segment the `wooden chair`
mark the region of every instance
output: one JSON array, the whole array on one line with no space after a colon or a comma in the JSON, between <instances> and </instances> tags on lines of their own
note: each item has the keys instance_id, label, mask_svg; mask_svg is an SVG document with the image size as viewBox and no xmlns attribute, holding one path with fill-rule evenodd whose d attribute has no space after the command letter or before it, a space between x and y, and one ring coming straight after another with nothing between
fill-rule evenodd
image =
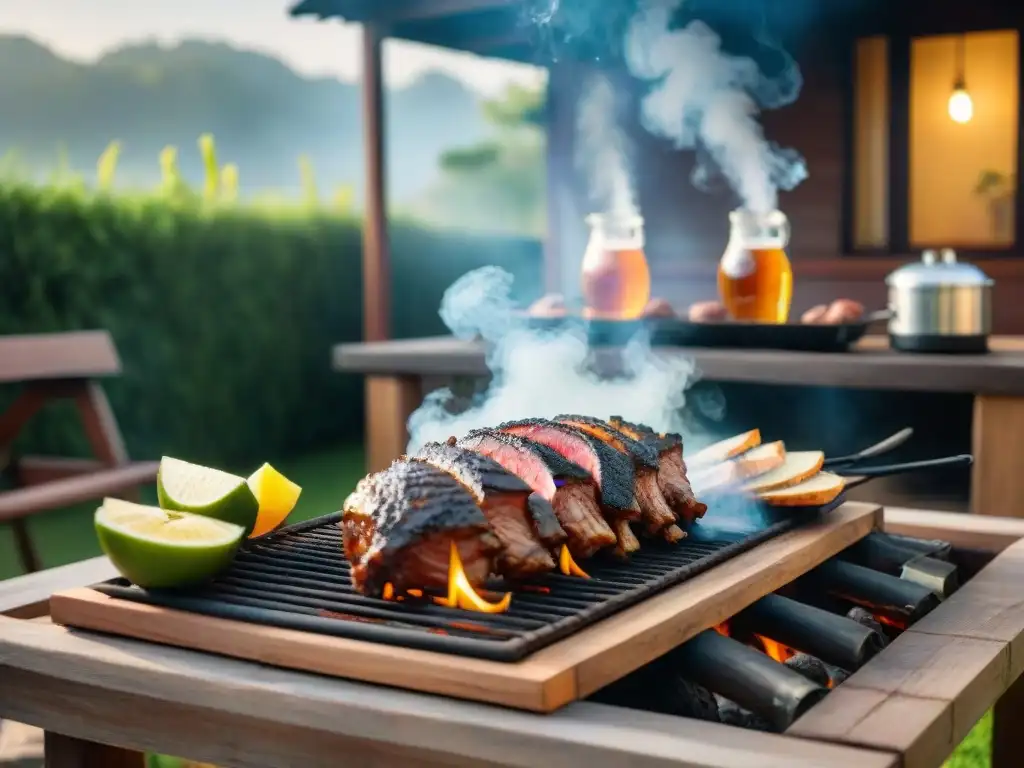
<instances>
[{"instance_id":1,"label":"wooden chair","mask_svg":"<svg viewBox=\"0 0 1024 768\"><path fill-rule=\"evenodd\" d=\"M105 330L35 335L0 337L0 384L23 384L21 393L6 411L0 414L0 469L13 478L17 488L0 493L0 523L12 525L22 565L27 572L41 570L41 563L29 535L26 519L38 513L109 496L119 496L137 499L140 486L154 482L158 467L158 462L130 462L117 424L103 389L95 378L120 375L121 364L110 335ZM95 460L31 456L13 458L10 447L28 421L47 404L55 400L71 398L76 404Z\"/></svg>"}]
</instances>

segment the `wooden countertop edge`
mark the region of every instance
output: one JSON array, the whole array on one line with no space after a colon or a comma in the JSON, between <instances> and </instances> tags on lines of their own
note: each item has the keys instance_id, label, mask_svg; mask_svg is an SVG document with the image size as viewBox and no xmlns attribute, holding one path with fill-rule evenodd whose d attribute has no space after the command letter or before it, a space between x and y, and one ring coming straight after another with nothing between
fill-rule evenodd
<instances>
[{"instance_id":1,"label":"wooden countertop edge","mask_svg":"<svg viewBox=\"0 0 1024 768\"><path fill-rule=\"evenodd\" d=\"M1024 538L1024 519L961 513L942 512L923 509L896 507L885 507L883 513L883 528L888 532L925 539L937 539L949 542L958 548L979 550L998 553Z\"/></svg>"},{"instance_id":2,"label":"wooden countertop edge","mask_svg":"<svg viewBox=\"0 0 1024 768\"><path fill-rule=\"evenodd\" d=\"M116 696L124 703L144 690L150 718L161 707L201 707L238 719L239 729L271 724L473 760L525 768L549 761L555 755L567 765L701 766L731 768L749 766L749 755L775 754L790 759L789 765L814 766L823 758L829 765L871 768L896 767L894 755L810 743L716 725L590 703L575 703L546 716L298 673L210 655L60 628L54 625L0 618L0 676L6 668L47 679L56 695L62 684L80 690L83 685L96 697ZM30 724L49 725L42 705L31 711L32 692L19 693L12 684L0 690L0 715L15 713ZM96 723L109 740L117 740L119 723ZM232 742L244 750L245 731L233 731ZM152 717L154 731L161 729L160 717ZM221 730L204 738L223 739ZM88 719L88 711L75 716Z\"/></svg>"},{"instance_id":3,"label":"wooden countertop edge","mask_svg":"<svg viewBox=\"0 0 1024 768\"><path fill-rule=\"evenodd\" d=\"M702 378L719 381L918 391L953 392L1024 397L1024 341L1013 337L1011 345L993 343L996 351L988 356L924 355L892 353L872 343L866 348L844 353L827 353L663 347L656 348L659 354L682 355L695 360ZM489 376L483 343L447 337L429 337L379 342L338 344L332 351L332 363L335 371L387 377L400 376Z\"/></svg>"},{"instance_id":4,"label":"wooden countertop edge","mask_svg":"<svg viewBox=\"0 0 1024 768\"><path fill-rule=\"evenodd\" d=\"M11 579L0 581L0 616L24 619L47 615L50 596L63 590L90 585L116 577L118 573L105 555Z\"/></svg>"}]
</instances>

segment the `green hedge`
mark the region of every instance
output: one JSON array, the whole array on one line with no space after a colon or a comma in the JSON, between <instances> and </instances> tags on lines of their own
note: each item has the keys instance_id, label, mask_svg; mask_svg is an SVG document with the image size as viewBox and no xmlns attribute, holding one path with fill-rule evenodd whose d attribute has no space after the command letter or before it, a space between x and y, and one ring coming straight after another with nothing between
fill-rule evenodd
<instances>
[{"instance_id":1,"label":"green hedge","mask_svg":"<svg viewBox=\"0 0 1024 768\"><path fill-rule=\"evenodd\" d=\"M331 372L328 352L335 343L361 338L360 223L323 212L201 205L153 197L98 197L72 189L0 184L0 334L100 328L111 330L123 360L124 375L106 385L132 456L153 458L166 453L232 466L293 454L329 442L360 438L362 431L362 388L360 378ZM486 238L397 223L392 226L393 316L396 337L421 336L446 332L436 312L442 293L459 275L484 264L500 264L517 276L517 289L526 298L539 292L541 247L536 241ZM57 407L37 418L17 449L84 454L84 440L69 408ZM0 397L8 401L14 392L3 389Z\"/></svg>"}]
</instances>

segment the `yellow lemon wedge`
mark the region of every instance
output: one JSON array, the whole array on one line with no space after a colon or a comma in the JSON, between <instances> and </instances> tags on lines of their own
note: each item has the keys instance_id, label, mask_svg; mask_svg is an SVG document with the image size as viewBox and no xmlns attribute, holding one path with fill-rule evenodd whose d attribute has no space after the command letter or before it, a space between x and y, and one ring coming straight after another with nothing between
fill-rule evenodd
<instances>
[{"instance_id":1,"label":"yellow lemon wedge","mask_svg":"<svg viewBox=\"0 0 1024 768\"><path fill-rule=\"evenodd\" d=\"M283 523L295 507L301 493L301 487L288 479L269 464L264 464L248 478L247 483L258 502L259 508L256 522L250 538L263 535L274 530Z\"/></svg>"}]
</instances>

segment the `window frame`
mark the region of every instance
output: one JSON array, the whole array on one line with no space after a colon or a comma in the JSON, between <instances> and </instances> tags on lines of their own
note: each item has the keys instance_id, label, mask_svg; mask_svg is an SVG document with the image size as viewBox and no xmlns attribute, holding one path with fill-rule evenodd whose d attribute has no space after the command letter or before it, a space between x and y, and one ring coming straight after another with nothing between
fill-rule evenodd
<instances>
[{"instance_id":1,"label":"window frame","mask_svg":"<svg viewBox=\"0 0 1024 768\"><path fill-rule=\"evenodd\" d=\"M1014 199L1014 242L1008 246L958 248L958 254L969 259L1012 258L1024 256L1024 26L1016 12L1013 18L1002 24L996 19L987 19L981 24L965 24L956 19L915 20L912 25L906 18L892 28L874 30L860 29L852 36L845 58L845 137L843 162L845 169L842 197L843 210L841 239L844 253L856 256L886 256L911 254L929 248L945 247L946 243L912 247L909 236L910 212L910 107L911 51L913 38L982 32L1015 30L1018 34L1018 87L1016 175L1017 182ZM855 242L855 193L856 57L858 39L884 35L888 40L889 112L887 187L888 197L888 244L884 247L856 247Z\"/></svg>"}]
</instances>

